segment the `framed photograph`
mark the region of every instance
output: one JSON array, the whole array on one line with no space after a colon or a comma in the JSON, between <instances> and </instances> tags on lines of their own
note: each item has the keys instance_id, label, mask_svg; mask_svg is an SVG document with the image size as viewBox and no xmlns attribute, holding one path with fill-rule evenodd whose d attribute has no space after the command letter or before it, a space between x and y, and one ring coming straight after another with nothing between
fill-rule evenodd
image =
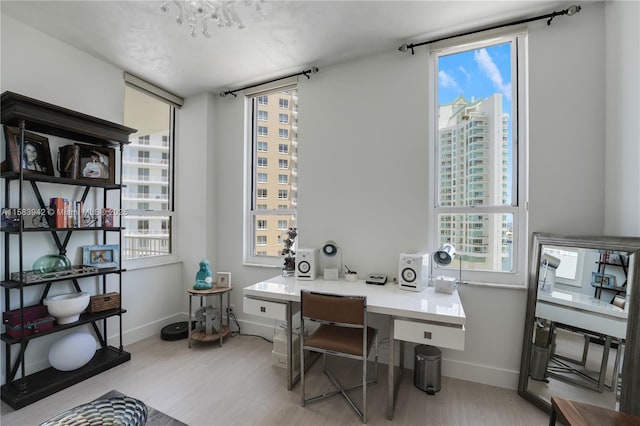
<instances>
[{"instance_id":1,"label":"framed photograph","mask_svg":"<svg viewBox=\"0 0 640 426\"><path fill-rule=\"evenodd\" d=\"M119 253L120 247L117 245L101 245L83 246L83 265L88 266L92 266L98 268L119 268Z\"/></svg>"},{"instance_id":2,"label":"framed photograph","mask_svg":"<svg viewBox=\"0 0 640 426\"><path fill-rule=\"evenodd\" d=\"M616 277L615 275L599 273L597 272L592 272L592 280L594 284L600 285L604 287L616 286Z\"/></svg>"},{"instance_id":3,"label":"framed photograph","mask_svg":"<svg viewBox=\"0 0 640 426\"><path fill-rule=\"evenodd\" d=\"M115 183L115 150L110 148L78 144L79 148L79 158L77 175L79 179L93 180L108 183Z\"/></svg>"},{"instance_id":4,"label":"framed photograph","mask_svg":"<svg viewBox=\"0 0 640 426\"><path fill-rule=\"evenodd\" d=\"M231 273L229 272L217 272L216 275L216 283L218 287L231 287L230 276L231 278Z\"/></svg>"},{"instance_id":5,"label":"framed photograph","mask_svg":"<svg viewBox=\"0 0 640 426\"><path fill-rule=\"evenodd\" d=\"M5 137L7 145L7 158L10 165L11 171L18 172L22 169L24 173L30 173L54 176L54 171L48 139L45 137L25 131L24 136L24 143L22 152L20 152L20 128L5 126Z\"/></svg>"}]
</instances>

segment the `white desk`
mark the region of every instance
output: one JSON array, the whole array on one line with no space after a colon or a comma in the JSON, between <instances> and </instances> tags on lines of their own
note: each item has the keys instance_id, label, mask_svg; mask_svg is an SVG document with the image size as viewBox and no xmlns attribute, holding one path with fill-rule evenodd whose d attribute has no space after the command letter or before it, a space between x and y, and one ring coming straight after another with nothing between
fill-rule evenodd
<instances>
[{"instance_id":1,"label":"white desk","mask_svg":"<svg viewBox=\"0 0 640 426\"><path fill-rule=\"evenodd\" d=\"M596 384L594 388L599 391L603 390L609 351L612 341L612 336L621 340L626 337L627 321L628 312L614 305L588 295L562 290L554 290L550 292L538 291L538 303L536 303L536 317L547 319L555 323L564 324L584 330L588 330L605 336L605 340L600 370L597 379L592 379ZM576 384L583 385L581 381L574 381L560 375L552 374L556 378ZM586 341L582 357L581 366L586 362L588 339ZM620 353L619 347L616 353L615 370L618 365ZM617 375L613 373L612 386Z\"/></svg>"},{"instance_id":2,"label":"white desk","mask_svg":"<svg viewBox=\"0 0 640 426\"><path fill-rule=\"evenodd\" d=\"M606 335L619 338L625 338L628 312L614 305L588 295L566 291L554 290L550 292L539 291L536 307L536 316L557 322L597 332Z\"/></svg>"},{"instance_id":3,"label":"white desk","mask_svg":"<svg viewBox=\"0 0 640 426\"><path fill-rule=\"evenodd\" d=\"M288 389L291 390L298 378L293 376L292 317L299 310L300 294L301 290L347 295L361 295L367 297L367 312L389 315L389 356L387 404L387 417L392 420L397 387L394 375L395 341L401 341L399 365L402 373L403 363L404 341L441 347L463 350L466 318L457 290L452 295L435 292L431 286L421 292L413 292L399 289L395 283L388 283L384 286L370 285L361 280L353 282L316 280L312 281L301 281L291 277L279 276L244 288L244 299L243 308L246 313L287 322Z\"/></svg>"}]
</instances>

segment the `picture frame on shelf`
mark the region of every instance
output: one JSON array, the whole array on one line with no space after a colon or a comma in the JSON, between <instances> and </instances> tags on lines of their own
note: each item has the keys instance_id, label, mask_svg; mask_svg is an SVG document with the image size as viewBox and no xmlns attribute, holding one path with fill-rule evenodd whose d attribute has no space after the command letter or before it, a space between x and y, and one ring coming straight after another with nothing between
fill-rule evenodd
<instances>
[{"instance_id":1,"label":"picture frame on shelf","mask_svg":"<svg viewBox=\"0 0 640 426\"><path fill-rule=\"evenodd\" d=\"M78 179L96 181L112 184L115 183L115 150L111 148L94 146L90 145L76 144L79 148L79 158L77 175Z\"/></svg>"},{"instance_id":2,"label":"picture frame on shelf","mask_svg":"<svg viewBox=\"0 0 640 426\"><path fill-rule=\"evenodd\" d=\"M21 129L8 126L4 126L5 138L7 145L7 158L11 172L18 172L22 169L23 173L28 174L37 174L54 176L54 171L48 138L37 134L25 131L24 138L23 152L20 152L20 147Z\"/></svg>"},{"instance_id":3,"label":"picture frame on shelf","mask_svg":"<svg viewBox=\"0 0 640 426\"><path fill-rule=\"evenodd\" d=\"M598 286L607 287L616 287L616 276L611 274L607 274L595 272L592 272L592 282Z\"/></svg>"},{"instance_id":4,"label":"picture frame on shelf","mask_svg":"<svg viewBox=\"0 0 640 426\"><path fill-rule=\"evenodd\" d=\"M82 249L83 257L82 255L83 265L99 268L119 268L119 255L120 247L116 244L111 245L97 245L83 246Z\"/></svg>"},{"instance_id":5,"label":"picture frame on shelf","mask_svg":"<svg viewBox=\"0 0 640 426\"><path fill-rule=\"evenodd\" d=\"M231 280L230 282L231 273L229 272L217 272L216 275L216 283L218 287L231 287Z\"/></svg>"}]
</instances>

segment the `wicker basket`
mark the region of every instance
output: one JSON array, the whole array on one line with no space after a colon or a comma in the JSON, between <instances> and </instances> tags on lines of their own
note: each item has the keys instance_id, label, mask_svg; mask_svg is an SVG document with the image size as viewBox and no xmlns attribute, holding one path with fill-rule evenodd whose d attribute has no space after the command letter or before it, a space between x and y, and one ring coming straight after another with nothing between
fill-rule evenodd
<instances>
[{"instance_id":1,"label":"wicker basket","mask_svg":"<svg viewBox=\"0 0 640 426\"><path fill-rule=\"evenodd\" d=\"M112 292L99 295L91 296L89 305L88 310L90 313L94 313L108 310L115 309L120 307L120 293L116 292Z\"/></svg>"}]
</instances>

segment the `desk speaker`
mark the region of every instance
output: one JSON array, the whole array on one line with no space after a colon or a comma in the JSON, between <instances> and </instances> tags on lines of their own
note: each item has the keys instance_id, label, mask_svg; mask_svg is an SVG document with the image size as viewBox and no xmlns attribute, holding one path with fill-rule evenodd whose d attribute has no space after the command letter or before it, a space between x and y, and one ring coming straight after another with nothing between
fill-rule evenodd
<instances>
[{"instance_id":1,"label":"desk speaker","mask_svg":"<svg viewBox=\"0 0 640 426\"><path fill-rule=\"evenodd\" d=\"M298 249L296 252L296 262L295 273L296 279L303 280L315 280L318 268L318 251L315 247L314 249Z\"/></svg>"},{"instance_id":2,"label":"desk speaker","mask_svg":"<svg viewBox=\"0 0 640 426\"><path fill-rule=\"evenodd\" d=\"M399 259L398 287L401 289L419 292L423 290L427 285L429 270L429 255L426 253L411 254L401 253Z\"/></svg>"}]
</instances>

